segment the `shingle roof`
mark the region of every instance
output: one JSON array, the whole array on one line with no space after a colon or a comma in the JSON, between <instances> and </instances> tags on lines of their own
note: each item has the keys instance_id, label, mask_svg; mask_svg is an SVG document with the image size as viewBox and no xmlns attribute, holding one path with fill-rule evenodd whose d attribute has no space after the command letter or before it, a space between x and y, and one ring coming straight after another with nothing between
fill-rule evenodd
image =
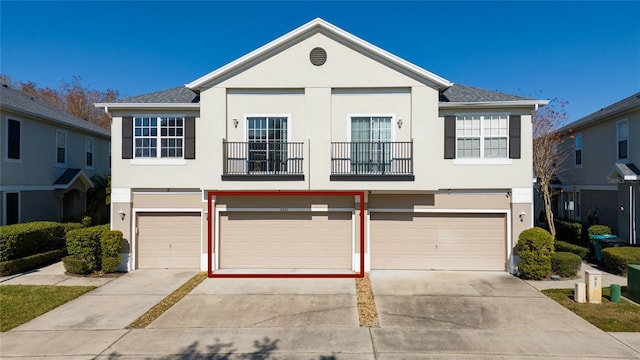
<instances>
[{"instance_id":1,"label":"shingle roof","mask_svg":"<svg viewBox=\"0 0 640 360\"><path fill-rule=\"evenodd\" d=\"M77 177L81 170L82 169L67 169L54 183L54 185L67 185Z\"/></svg>"},{"instance_id":2,"label":"shingle roof","mask_svg":"<svg viewBox=\"0 0 640 360\"><path fill-rule=\"evenodd\" d=\"M590 114L567 125L563 128L569 128L574 129L582 127L594 122L596 122L610 116L613 116L619 113L636 108L640 108L640 91L630 96L617 102Z\"/></svg>"},{"instance_id":3,"label":"shingle roof","mask_svg":"<svg viewBox=\"0 0 640 360\"><path fill-rule=\"evenodd\" d=\"M140 95L126 98L115 101L115 103L188 103L199 103L200 99L199 95L184 86L180 86L174 88Z\"/></svg>"},{"instance_id":4,"label":"shingle roof","mask_svg":"<svg viewBox=\"0 0 640 360\"><path fill-rule=\"evenodd\" d=\"M42 117L47 119L64 125L82 129L86 131L108 137L110 137L109 131L87 121L77 117L36 99L20 91L3 86L0 86L0 107L38 117Z\"/></svg>"},{"instance_id":5,"label":"shingle roof","mask_svg":"<svg viewBox=\"0 0 640 360\"><path fill-rule=\"evenodd\" d=\"M481 102L504 101L532 100L531 99L523 97L487 90L459 84L455 84L444 91L440 93L440 102Z\"/></svg>"}]
</instances>

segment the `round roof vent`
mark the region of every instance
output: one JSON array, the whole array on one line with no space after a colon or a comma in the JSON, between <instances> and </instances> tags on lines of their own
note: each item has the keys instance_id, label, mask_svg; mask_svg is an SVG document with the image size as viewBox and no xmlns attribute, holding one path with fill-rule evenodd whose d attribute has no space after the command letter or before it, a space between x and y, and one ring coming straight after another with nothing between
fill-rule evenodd
<instances>
[{"instance_id":1,"label":"round roof vent","mask_svg":"<svg viewBox=\"0 0 640 360\"><path fill-rule=\"evenodd\" d=\"M317 48L312 49L310 53L310 60L312 64L316 66L320 66L324 64L325 63L327 58L327 54L325 50L324 49L320 47L315 47Z\"/></svg>"}]
</instances>

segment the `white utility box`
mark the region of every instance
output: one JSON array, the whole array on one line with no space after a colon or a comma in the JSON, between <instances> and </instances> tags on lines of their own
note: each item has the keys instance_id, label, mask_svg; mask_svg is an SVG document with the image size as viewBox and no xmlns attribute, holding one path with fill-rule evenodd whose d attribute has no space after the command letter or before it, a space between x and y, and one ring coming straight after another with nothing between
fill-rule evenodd
<instances>
[{"instance_id":1,"label":"white utility box","mask_svg":"<svg viewBox=\"0 0 640 360\"><path fill-rule=\"evenodd\" d=\"M585 271L586 285L586 296L589 303L601 303L602 293L602 273L598 271Z\"/></svg>"},{"instance_id":2,"label":"white utility box","mask_svg":"<svg viewBox=\"0 0 640 360\"><path fill-rule=\"evenodd\" d=\"M586 284L584 283L575 283L574 296L574 300L579 303L585 303L586 301Z\"/></svg>"}]
</instances>

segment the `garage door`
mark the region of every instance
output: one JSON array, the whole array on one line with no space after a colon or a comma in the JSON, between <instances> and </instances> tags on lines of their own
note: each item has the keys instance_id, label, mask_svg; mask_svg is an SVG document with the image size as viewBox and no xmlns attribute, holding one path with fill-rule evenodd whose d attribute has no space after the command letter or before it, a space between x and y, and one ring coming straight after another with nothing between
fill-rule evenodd
<instances>
[{"instance_id":1,"label":"garage door","mask_svg":"<svg viewBox=\"0 0 640 360\"><path fill-rule=\"evenodd\" d=\"M221 214L220 233L220 269L334 269L347 270L351 269L352 236L351 213L258 213L230 212Z\"/></svg>"},{"instance_id":2,"label":"garage door","mask_svg":"<svg viewBox=\"0 0 640 360\"><path fill-rule=\"evenodd\" d=\"M138 215L137 222L138 231L137 246L137 268L142 269L179 268L191 268L196 269L200 267L201 222L200 213L144 213Z\"/></svg>"},{"instance_id":3,"label":"garage door","mask_svg":"<svg viewBox=\"0 0 640 360\"><path fill-rule=\"evenodd\" d=\"M456 214L447 214L371 213L370 233L371 251L371 269L424 269L447 270L506 270L506 221L504 215Z\"/></svg>"}]
</instances>

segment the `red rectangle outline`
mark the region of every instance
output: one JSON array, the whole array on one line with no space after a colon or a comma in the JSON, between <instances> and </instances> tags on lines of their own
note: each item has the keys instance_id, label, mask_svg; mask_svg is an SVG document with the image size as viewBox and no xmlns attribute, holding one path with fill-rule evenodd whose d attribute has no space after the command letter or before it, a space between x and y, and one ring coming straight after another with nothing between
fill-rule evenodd
<instances>
[{"instance_id":1,"label":"red rectangle outline","mask_svg":"<svg viewBox=\"0 0 640 360\"><path fill-rule=\"evenodd\" d=\"M365 214L364 205L365 199L363 191L208 191L208 217L207 221L208 225L208 277L211 278L363 278L365 273L364 268L365 238ZM349 274L280 274L219 274L214 273L212 268L213 262L212 256L213 252L212 231L212 219L214 215L212 212L212 196L272 196L282 196L360 196L360 269L359 273Z\"/></svg>"}]
</instances>

